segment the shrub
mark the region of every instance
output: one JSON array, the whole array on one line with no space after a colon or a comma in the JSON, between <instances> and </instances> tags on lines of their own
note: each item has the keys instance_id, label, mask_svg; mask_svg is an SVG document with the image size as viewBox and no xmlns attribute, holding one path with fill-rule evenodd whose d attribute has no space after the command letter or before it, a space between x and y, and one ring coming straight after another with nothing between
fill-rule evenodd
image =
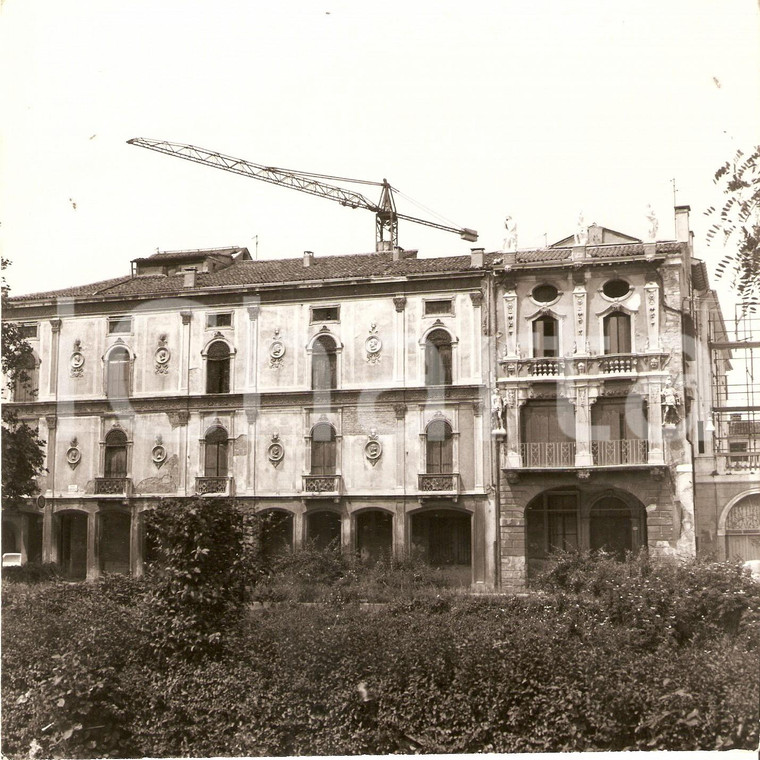
<instances>
[{"instance_id":1,"label":"shrub","mask_svg":"<svg viewBox=\"0 0 760 760\"><path fill-rule=\"evenodd\" d=\"M251 518L242 513L230 499L195 498L188 500L161 500L156 508L146 513L146 540L151 557L146 576L146 592L143 607L143 624L150 635L149 646L157 655L166 656L177 654L188 656L200 655L218 647L225 631L239 619L251 585L255 582L258 563L255 543L249 540Z\"/></svg>"},{"instance_id":2,"label":"shrub","mask_svg":"<svg viewBox=\"0 0 760 760\"><path fill-rule=\"evenodd\" d=\"M24 565L16 567L6 567L2 568L2 580L10 582L33 584L53 580L60 577L60 572L58 566L52 563L41 563L31 562Z\"/></svg>"}]
</instances>

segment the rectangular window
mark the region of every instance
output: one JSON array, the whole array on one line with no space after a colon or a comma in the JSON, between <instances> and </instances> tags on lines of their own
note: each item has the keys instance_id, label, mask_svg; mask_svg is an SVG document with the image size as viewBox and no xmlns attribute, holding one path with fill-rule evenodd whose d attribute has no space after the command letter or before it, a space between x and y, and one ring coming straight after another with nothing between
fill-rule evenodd
<instances>
[{"instance_id":1,"label":"rectangular window","mask_svg":"<svg viewBox=\"0 0 760 760\"><path fill-rule=\"evenodd\" d=\"M206 321L206 328L213 328L232 327L232 312L224 312L222 313L207 314Z\"/></svg>"},{"instance_id":2,"label":"rectangular window","mask_svg":"<svg viewBox=\"0 0 760 760\"><path fill-rule=\"evenodd\" d=\"M108 334L115 334L132 333L132 316L118 316L108 318Z\"/></svg>"},{"instance_id":3,"label":"rectangular window","mask_svg":"<svg viewBox=\"0 0 760 760\"><path fill-rule=\"evenodd\" d=\"M36 339L38 336L38 327L37 323L26 323L20 325L20 334L22 338L29 339Z\"/></svg>"},{"instance_id":4,"label":"rectangular window","mask_svg":"<svg viewBox=\"0 0 760 760\"><path fill-rule=\"evenodd\" d=\"M311 309L311 323L324 322L335 322L339 321L340 315L340 306L329 306L319 307L313 306Z\"/></svg>"},{"instance_id":5,"label":"rectangular window","mask_svg":"<svg viewBox=\"0 0 760 760\"><path fill-rule=\"evenodd\" d=\"M449 315L453 314L453 303L452 299L442 299L440 300L428 300L424 301L424 316L430 316Z\"/></svg>"}]
</instances>

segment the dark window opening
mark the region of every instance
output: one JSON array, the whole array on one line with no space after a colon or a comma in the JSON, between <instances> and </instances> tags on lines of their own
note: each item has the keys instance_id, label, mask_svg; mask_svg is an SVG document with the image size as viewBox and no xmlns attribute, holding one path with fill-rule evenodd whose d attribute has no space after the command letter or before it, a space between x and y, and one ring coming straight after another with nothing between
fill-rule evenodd
<instances>
[{"instance_id":1,"label":"dark window opening","mask_svg":"<svg viewBox=\"0 0 760 760\"><path fill-rule=\"evenodd\" d=\"M21 324L19 327L20 337L27 339L36 339L38 336L38 327L37 323L31 323L29 324Z\"/></svg>"},{"instance_id":2,"label":"dark window opening","mask_svg":"<svg viewBox=\"0 0 760 760\"><path fill-rule=\"evenodd\" d=\"M131 333L132 329L132 318L129 316L121 316L119 317L113 317L108 319L108 333L110 334Z\"/></svg>"},{"instance_id":3,"label":"dark window opening","mask_svg":"<svg viewBox=\"0 0 760 760\"><path fill-rule=\"evenodd\" d=\"M336 475L337 459L336 432L330 424L322 423L315 426L312 432L311 443L311 467L310 471L312 475Z\"/></svg>"},{"instance_id":4,"label":"dark window opening","mask_svg":"<svg viewBox=\"0 0 760 760\"><path fill-rule=\"evenodd\" d=\"M204 477L226 477L228 473L228 432L223 428L219 427L215 427L205 435L204 470Z\"/></svg>"},{"instance_id":5,"label":"dark window opening","mask_svg":"<svg viewBox=\"0 0 760 760\"><path fill-rule=\"evenodd\" d=\"M559 293L558 289L552 285L548 284L542 284L537 286L533 289L531 294L533 299L537 302L542 303L551 303L558 297Z\"/></svg>"},{"instance_id":6,"label":"dark window opening","mask_svg":"<svg viewBox=\"0 0 760 760\"><path fill-rule=\"evenodd\" d=\"M616 312L605 317L603 322L604 344L604 354L626 354L631 353L631 321L629 315L620 312Z\"/></svg>"},{"instance_id":7,"label":"dark window opening","mask_svg":"<svg viewBox=\"0 0 760 760\"><path fill-rule=\"evenodd\" d=\"M542 316L533 321L532 329L533 339L533 356L536 358L546 358L557 357L559 354L559 332L557 320L549 316Z\"/></svg>"},{"instance_id":8,"label":"dark window opening","mask_svg":"<svg viewBox=\"0 0 760 760\"><path fill-rule=\"evenodd\" d=\"M331 306L327 307L312 307L311 312L311 323L322 322L335 322L339 321L340 307L338 306Z\"/></svg>"},{"instance_id":9,"label":"dark window opening","mask_svg":"<svg viewBox=\"0 0 760 760\"><path fill-rule=\"evenodd\" d=\"M232 313L230 312L223 313L209 314L208 313L206 323L208 328L230 327L232 324Z\"/></svg>"},{"instance_id":10,"label":"dark window opening","mask_svg":"<svg viewBox=\"0 0 760 760\"><path fill-rule=\"evenodd\" d=\"M331 511L318 511L307 514L306 524L307 528L307 540L311 543L318 549L334 548L336 550L340 550L341 536L341 519L339 514Z\"/></svg>"},{"instance_id":11,"label":"dark window opening","mask_svg":"<svg viewBox=\"0 0 760 760\"><path fill-rule=\"evenodd\" d=\"M607 281L603 286L601 291L609 298L621 298L629 293L630 289L629 283L620 279Z\"/></svg>"},{"instance_id":12,"label":"dark window opening","mask_svg":"<svg viewBox=\"0 0 760 760\"><path fill-rule=\"evenodd\" d=\"M321 336L315 340L312 350L312 390L328 390L337 388L337 348L334 340L328 336Z\"/></svg>"},{"instance_id":13,"label":"dark window opening","mask_svg":"<svg viewBox=\"0 0 760 760\"><path fill-rule=\"evenodd\" d=\"M288 512L277 510L269 510L261 514L261 530L260 534L261 550L265 558L270 558L287 553L293 546L293 515Z\"/></svg>"},{"instance_id":14,"label":"dark window opening","mask_svg":"<svg viewBox=\"0 0 760 760\"><path fill-rule=\"evenodd\" d=\"M106 370L107 377L106 382L106 393L109 398L125 398L129 396L130 386L131 363L129 353L125 348L117 347L111 351L108 356Z\"/></svg>"},{"instance_id":15,"label":"dark window opening","mask_svg":"<svg viewBox=\"0 0 760 760\"><path fill-rule=\"evenodd\" d=\"M32 354L28 354L23 360L20 372L15 381L14 388L14 400L17 402L31 402L37 400L39 389L39 363L36 357Z\"/></svg>"},{"instance_id":16,"label":"dark window opening","mask_svg":"<svg viewBox=\"0 0 760 760\"><path fill-rule=\"evenodd\" d=\"M451 427L447 421L435 420L427 426L426 435L426 474L448 474L453 472L453 435Z\"/></svg>"},{"instance_id":17,"label":"dark window opening","mask_svg":"<svg viewBox=\"0 0 760 760\"><path fill-rule=\"evenodd\" d=\"M215 341L209 347L207 354L207 382L206 392L210 394L229 393L230 389L230 353L229 346L223 341Z\"/></svg>"},{"instance_id":18,"label":"dark window opening","mask_svg":"<svg viewBox=\"0 0 760 760\"><path fill-rule=\"evenodd\" d=\"M446 299L444 300L432 300L424 302L424 315L427 316L452 315L453 311L453 303L451 299Z\"/></svg>"},{"instance_id":19,"label":"dark window opening","mask_svg":"<svg viewBox=\"0 0 760 760\"><path fill-rule=\"evenodd\" d=\"M58 516L58 561L62 574L71 579L80 580L86 578L87 564L87 529L88 517L84 514L63 514Z\"/></svg>"},{"instance_id":20,"label":"dark window opening","mask_svg":"<svg viewBox=\"0 0 760 760\"><path fill-rule=\"evenodd\" d=\"M123 478L127 476L127 436L122 430L112 430L107 435L105 441L104 472L104 476L108 478Z\"/></svg>"},{"instance_id":21,"label":"dark window opening","mask_svg":"<svg viewBox=\"0 0 760 760\"><path fill-rule=\"evenodd\" d=\"M99 514L99 556L101 572L129 574L130 570L130 533L131 519L129 514L117 512L107 512Z\"/></svg>"},{"instance_id":22,"label":"dark window opening","mask_svg":"<svg viewBox=\"0 0 760 760\"><path fill-rule=\"evenodd\" d=\"M427 563L434 566L445 568L446 574L455 585L468 585L471 580L471 515L452 510L442 509L411 515L411 539L413 552L420 554Z\"/></svg>"},{"instance_id":23,"label":"dark window opening","mask_svg":"<svg viewBox=\"0 0 760 760\"><path fill-rule=\"evenodd\" d=\"M427 338L425 344L425 385L431 386L438 385L452 385L452 344L450 334L444 330L433 330Z\"/></svg>"},{"instance_id":24,"label":"dark window opening","mask_svg":"<svg viewBox=\"0 0 760 760\"><path fill-rule=\"evenodd\" d=\"M368 564L373 564L380 560L386 560L390 558L392 551L393 529L393 516L388 512L381 510L371 510L359 513L356 517L356 549L361 559Z\"/></svg>"}]
</instances>

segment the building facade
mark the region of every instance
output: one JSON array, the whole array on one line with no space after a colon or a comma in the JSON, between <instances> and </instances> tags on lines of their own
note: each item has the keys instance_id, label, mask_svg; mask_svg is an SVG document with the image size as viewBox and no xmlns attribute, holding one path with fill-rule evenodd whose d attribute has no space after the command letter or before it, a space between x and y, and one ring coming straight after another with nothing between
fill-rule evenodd
<instances>
[{"instance_id":1,"label":"building facade","mask_svg":"<svg viewBox=\"0 0 760 760\"><path fill-rule=\"evenodd\" d=\"M131 274L94 285L13 298L3 318L22 324L36 353L31 386L17 388L12 403L47 442L47 471L40 480L41 493L22 512L4 518L4 532L25 558L56 562L72 578L93 578L104 572L142 571L141 514L163 496L233 495L242 509L271 514L271 541L287 546L336 543L368 560L415 551L472 589L520 590L553 548L603 548L619 554L645 546L657 555L692 556L695 552L695 457L714 454L708 432L711 409L710 349L700 320L718 305L701 263L693 257L687 206L676 209L677 240L648 243L595 225L544 250L486 252L476 248L467 256L419 258L413 250L253 262L242 248L160 253L133 261Z\"/></svg>"}]
</instances>

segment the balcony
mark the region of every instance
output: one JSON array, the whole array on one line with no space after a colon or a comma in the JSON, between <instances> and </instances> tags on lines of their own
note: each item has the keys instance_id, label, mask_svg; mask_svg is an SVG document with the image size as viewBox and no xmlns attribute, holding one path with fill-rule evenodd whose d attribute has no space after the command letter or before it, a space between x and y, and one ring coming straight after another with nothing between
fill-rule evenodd
<instances>
[{"instance_id":1,"label":"balcony","mask_svg":"<svg viewBox=\"0 0 760 760\"><path fill-rule=\"evenodd\" d=\"M207 495L234 496L234 478L225 476L213 476L207 477L196 477L195 482L195 493L198 495Z\"/></svg>"},{"instance_id":2,"label":"balcony","mask_svg":"<svg viewBox=\"0 0 760 760\"><path fill-rule=\"evenodd\" d=\"M97 477L95 481L94 493L98 495L113 495L130 496L132 485L131 478L123 477Z\"/></svg>"},{"instance_id":3,"label":"balcony","mask_svg":"<svg viewBox=\"0 0 760 760\"><path fill-rule=\"evenodd\" d=\"M555 380L563 377L610 376L628 376L660 369L668 355L657 353L637 354L625 353L588 356L533 358L524 358L518 359L504 358L499 361L509 377L536 380Z\"/></svg>"},{"instance_id":4,"label":"balcony","mask_svg":"<svg viewBox=\"0 0 760 760\"><path fill-rule=\"evenodd\" d=\"M593 441L591 445L594 466L608 467L634 465L646 465L648 458L648 441L639 439L625 439L619 440Z\"/></svg>"},{"instance_id":5,"label":"balcony","mask_svg":"<svg viewBox=\"0 0 760 760\"><path fill-rule=\"evenodd\" d=\"M575 466L576 443L572 441L565 441L561 442L533 442L520 444L520 450L523 468L566 468Z\"/></svg>"},{"instance_id":6,"label":"balcony","mask_svg":"<svg viewBox=\"0 0 760 760\"><path fill-rule=\"evenodd\" d=\"M717 455L723 459L724 465L723 472L730 473L743 473L756 472L760 471L760 451L742 451L736 452L724 453Z\"/></svg>"},{"instance_id":7,"label":"balcony","mask_svg":"<svg viewBox=\"0 0 760 760\"><path fill-rule=\"evenodd\" d=\"M457 499L459 494L459 473L428 473L426 474L418 474L418 490L422 498L436 497Z\"/></svg>"},{"instance_id":8,"label":"balcony","mask_svg":"<svg viewBox=\"0 0 760 760\"><path fill-rule=\"evenodd\" d=\"M342 476L337 474L330 474L328 475L303 475L302 491L302 495L306 497L312 497L335 498L341 496Z\"/></svg>"}]
</instances>

